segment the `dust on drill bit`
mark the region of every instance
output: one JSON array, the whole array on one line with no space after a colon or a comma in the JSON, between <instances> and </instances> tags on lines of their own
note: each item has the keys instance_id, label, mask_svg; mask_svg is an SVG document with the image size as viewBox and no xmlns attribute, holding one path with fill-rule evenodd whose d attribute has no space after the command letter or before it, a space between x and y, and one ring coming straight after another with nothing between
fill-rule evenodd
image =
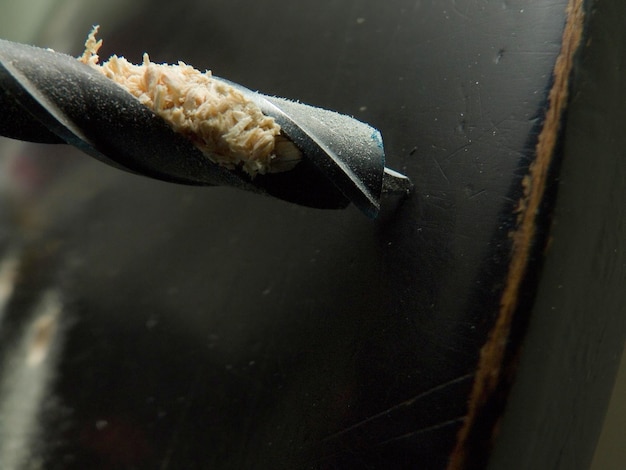
<instances>
[{"instance_id":1,"label":"dust on drill bit","mask_svg":"<svg viewBox=\"0 0 626 470\"><path fill-rule=\"evenodd\" d=\"M98 52L103 42L95 38L99 28L95 26L89 35L85 44L85 50L79 60L97 70L114 81L170 124L174 130L187 136L212 161L230 169L240 168L253 177L258 174L280 172L292 169L302 156L294 144L281 134L281 128L271 117L265 116L257 105L247 99L236 89L213 78L210 71L202 72L182 62L175 65L153 63L145 53L141 65L132 64L124 58L113 55L105 63L99 63Z\"/></svg>"}]
</instances>

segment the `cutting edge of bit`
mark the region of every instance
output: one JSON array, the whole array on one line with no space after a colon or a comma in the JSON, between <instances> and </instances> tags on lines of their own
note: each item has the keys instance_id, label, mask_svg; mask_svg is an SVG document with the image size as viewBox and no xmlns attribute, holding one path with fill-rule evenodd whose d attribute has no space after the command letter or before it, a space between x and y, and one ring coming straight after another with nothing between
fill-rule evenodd
<instances>
[{"instance_id":1,"label":"cutting edge of bit","mask_svg":"<svg viewBox=\"0 0 626 470\"><path fill-rule=\"evenodd\" d=\"M414 188L414 185L410 179L405 175L385 166L383 174L382 195L396 195L407 196L411 194Z\"/></svg>"}]
</instances>

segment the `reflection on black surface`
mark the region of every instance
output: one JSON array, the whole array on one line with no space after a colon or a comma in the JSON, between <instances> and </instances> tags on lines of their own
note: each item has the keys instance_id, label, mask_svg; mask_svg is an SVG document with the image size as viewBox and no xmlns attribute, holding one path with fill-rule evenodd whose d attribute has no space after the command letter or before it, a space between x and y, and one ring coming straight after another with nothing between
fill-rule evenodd
<instances>
[{"instance_id":1,"label":"reflection on black surface","mask_svg":"<svg viewBox=\"0 0 626 470\"><path fill-rule=\"evenodd\" d=\"M398 207L386 207L377 223L366 220L353 208L323 212L227 189L182 187L126 175L67 150L68 167L41 182L35 191L5 193L0 242L3 261L16 253L18 277L5 282L6 304L0 326L2 338L16 345L44 292L56 292L63 307L63 332L39 408L37 444L22 462L40 460L49 468L443 468L463 417L479 348L495 314L475 299L497 297L502 257L488 257L498 236L507 241L502 211L511 205L509 188L519 180L519 163L528 161L524 151L558 47L563 4L529 6L522 15L499 4L450 8L428 3L400 2L392 6L376 2L299 4L276 2L156 2L148 14L144 10L104 29L108 39L105 46L134 60L146 49L154 60L185 60L246 85L345 112L382 129L390 166L407 173L417 185L416 195ZM22 369L9 361L11 346L2 341L3 381ZM27 146L28 152L46 154L48 147ZM512 29L534 31L528 35L512 35ZM172 30L172 17L186 26ZM77 44L92 23L85 23Z\"/></svg>"}]
</instances>

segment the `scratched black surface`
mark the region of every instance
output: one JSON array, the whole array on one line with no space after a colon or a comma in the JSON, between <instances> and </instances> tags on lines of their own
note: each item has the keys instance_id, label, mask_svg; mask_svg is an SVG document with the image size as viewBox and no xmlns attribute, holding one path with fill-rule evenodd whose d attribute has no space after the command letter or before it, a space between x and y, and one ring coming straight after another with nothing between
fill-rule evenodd
<instances>
[{"instance_id":1,"label":"scratched black surface","mask_svg":"<svg viewBox=\"0 0 626 470\"><path fill-rule=\"evenodd\" d=\"M155 2L121 21L102 24L103 56L118 52L137 62L146 50L154 61L184 61L255 89L350 114L382 130L391 167L407 173L416 184L416 194L397 209L391 200L377 222L369 221L356 210L319 211L229 189L177 186L124 174L63 147L1 145L2 152L17 152L11 162L16 189L1 237L4 253L17 246L25 263L23 280L6 310L4 336L17 329L22 314L42 290L59 289L64 305L64 340L43 422L45 468L444 468L464 414L478 351L495 316L507 261L513 210L530 161L564 21L564 1L505 1L286 2L268 1ZM83 32L100 19L86 15ZM63 163L62 169L50 169L52 157Z\"/></svg>"}]
</instances>

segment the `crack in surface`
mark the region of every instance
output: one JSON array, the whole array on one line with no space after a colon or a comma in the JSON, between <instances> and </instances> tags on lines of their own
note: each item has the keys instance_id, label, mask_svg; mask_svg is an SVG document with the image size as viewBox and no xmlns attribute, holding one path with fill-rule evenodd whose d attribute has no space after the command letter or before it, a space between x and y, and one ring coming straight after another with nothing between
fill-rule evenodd
<instances>
[{"instance_id":1,"label":"crack in surface","mask_svg":"<svg viewBox=\"0 0 626 470\"><path fill-rule=\"evenodd\" d=\"M380 412L370 416L338 432L324 438L321 442L326 442L337 438L361 427L396 410L413 405L414 403L448 387L449 387L467 380L473 377L473 374L467 374L436 386L425 391L409 399L392 406Z\"/></svg>"}]
</instances>

